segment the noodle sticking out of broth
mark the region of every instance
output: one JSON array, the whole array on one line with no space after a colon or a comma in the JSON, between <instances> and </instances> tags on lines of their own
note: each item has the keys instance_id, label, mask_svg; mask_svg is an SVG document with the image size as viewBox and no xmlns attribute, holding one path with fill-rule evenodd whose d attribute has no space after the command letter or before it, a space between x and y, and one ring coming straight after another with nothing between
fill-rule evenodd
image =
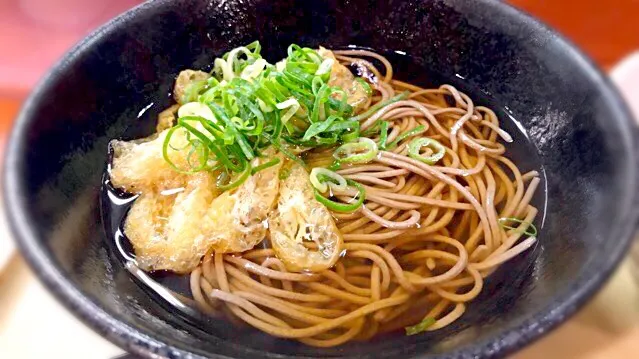
<instances>
[{"instance_id":1,"label":"noodle sticking out of broth","mask_svg":"<svg viewBox=\"0 0 639 359\"><path fill-rule=\"evenodd\" d=\"M258 42L235 49L215 60L212 73L185 70L177 77L174 94L177 103L159 115L157 135L130 142L112 140L113 158L110 175L114 187L140 195L127 216L123 228L135 251L137 264L143 269L189 273L192 296L206 312L235 318L273 336L294 339L312 346L329 347L404 328L407 335L440 329L456 321L482 289L484 280L500 265L535 245L537 233L533 223L538 210L529 203L541 179L535 170L524 174L505 155L504 142L513 142L490 108L475 105L470 97L449 85L426 89L394 79L391 63L378 53L362 50L318 50L291 45L285 59L273 65L263 60ZM361 77L353 75L347 66L356 66ZM384 65L379 70L372 60Z\"/></svg>"}]
</instances>

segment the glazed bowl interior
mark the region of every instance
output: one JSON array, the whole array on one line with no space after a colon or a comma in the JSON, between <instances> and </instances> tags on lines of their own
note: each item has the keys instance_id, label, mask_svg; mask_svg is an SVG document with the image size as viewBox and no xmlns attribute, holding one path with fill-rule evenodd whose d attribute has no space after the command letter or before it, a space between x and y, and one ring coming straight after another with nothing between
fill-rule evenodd
<instances>
[{"instance_id":1,"label":"glazed bowl interior","mask_svg":"<svg viewBox=\"0 0 639 359\"><path fill-rule=\"evenodd\" d=\"M431 356L438 357L500 356L516 350L563 321L593 294L621 259L635 226L636 170L632 120L607 80L581 54L550 30L501 2L454 0L441 1L293 0L197 1L161 0L145 4L108 24L75 48L45 79L25 105L12 134L4 176L10 218L24 255L50 289L77 315L104 336L132 352L147 356L180 357L188 354L248 358L303 356L322 357L330 356L384 358ZM512 155L524 168L544 171L545 179L536 203L544 209L538 247L504 266L489 278L480 297L472 302L463 318L445 329L418 336L389 335L366 343L353 343L333 349L312 348L217 322L209 327L196 326L150 296L127 272L109 249L100 213L99 195L109 139L130 138L151 134L158 113L171 104L170 91L177 72L186 68L208 69L216 55L258 39L269 61L283 56L289 43L327 47L364 46L386 53L398 64L397 77L427 86L451 83L483 104L494 106L509 130L526 129L512 146Z\"/></svg>"}]
</instances>

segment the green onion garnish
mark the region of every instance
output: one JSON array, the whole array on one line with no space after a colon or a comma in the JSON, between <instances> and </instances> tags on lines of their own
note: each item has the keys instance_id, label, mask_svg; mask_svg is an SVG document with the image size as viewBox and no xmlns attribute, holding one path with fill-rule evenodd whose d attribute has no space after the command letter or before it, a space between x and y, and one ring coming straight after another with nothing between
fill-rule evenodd
<instances>
[{"instance_id":1,"label":"green onion garnish","mask_svg":"<svg viewBox=\"0 0 639 359\"><path fill-rule=\"evenodd\" d=\"M327 130L335 120L339 120L338 116L330 116L329 118L321 122L318 122L311 124L303 136L302 141L307 141Z\"/></svg>"},{"instance_id":2,"label":"green onion garnish","mask_svg":"<svg viewBox=\"0 0 639 359\"><path fill-rule=\"evenodd\" d=\"M360 137L359 126L359 124L355 125L351 131L349 128L349 131L342 134L341 139L342 142L352 142L356 140ZM341 123L345 125L346 122ZM330 129L330 127L328 131L332 130Z\"/></svg>"},{"instance_id":3,"label":"green onion garnish","mask_svg":"<svg viewBox=\"0 0 639 359\"><path fill-rule=\"evenodd\" d=\"M347 143L337 148L333 155L335 159L343 163L368 163L374 159L378 152L377 144L373 140L363 137L357 142Z\"/></svg>"},{"instance_id":4,"label":"green onion garnish","mask_svg":"<svg viewBox=\"0 0 639 359\"><path fill-rule=\"evenodd\" d=\"M419 323L413 326L409 326L405 327L406 335L411 336L409 335L414 335L425 331L434 324L435 324L436 320L433 318L428 317L423 320Z\"/></svg>"},{"instance_id":5,"label":"green onion garnish","mask_svg":"<svg viewBox=\"0 0 639 359\"><path fill-rule=\"evenodd\" d=\"M355 80L361 85L367 95L370 96L372 95L372 90L370 86L363 78L359 77L358 76Z\"/></svg>"},{"instance_id":6,"label":"green onion garnish","mask_svg":"<svg viewBox=\"0 0 639 359\"><path fill-rule=\"evenodd\" d=\"M355 202L348 204L341 203L333 201L323 196L321 192L314 188L315 196L316 200L324 205L330 210L338 212L348 213L353 212L359 209L362 205L365 200L365 191L364 187L360 184L351 180L347 180L347 184L354 187L358 190L357 200Z\"/></svg>"},{"instance_id":7,"label":"green onion garnish","mask_svg":"<svg viewBox=\"0 0 639 359\"><path fill-rule=\"evenodd\" d=\"M206 80L195 81L188 86L185 91L180 103L185 104L191 102L197 101L198 98L201 92L205 91L209 87L209 83L208 79Z\"/></svg>"},{"instance_id":8,"label":"green onion garnish","mask_svg":"<svg viewBox=\"0 0 639 359\"><path fill-rule=\"evenodd\" d=\"M274 166L280 163L280 158L276 157L271 160L262 164L252 168L251 173L252 174L254 174L266 169Z\"/></svg>"},{"instance_id":9,"label":"green onion garnish","mask_svg":"<svg viewBox=\"0 0 639 359\"><path fill-rule=\"evenodd\" d=\"M372 106L366 111L356 116L350 118L350 120L354 120L359 121L369 117L382 108L393 103L403 100L407 98L410 92L403 92L403 93L395 96L385 101L381 101L376 104Z\"/></svg>"},{"instance_id":10,"label":"green onion garnish","mask_svg":"<svg viewBox=\"0 0 639 359\"><path fill-rule=\"evenodd\" d=\"M382 122L386 122L383 120L376 120L374 124L362 132L362 136L365 137L371 137L377 135L380 131L381 126Z\"/></svg>"},{"instance_id":11,"label":"green onion garnish","mask_svg":"<svg viewBox=\"0 0 639 359\"><path fill-rule=\"evenodd\" d=\"M326 76L330 75L331 69L333 65L335 60L331 59L332 58L328 58L323 60L323 61L318 68L318 69L315 73L316 76Z\"/></svg>"},{"instance_id":12,"label":"green onion garnish","mask_svg":"<svg viewBox=\"0 0 639 359\"><path fill-rule=\"evenodd\" d=\"M380 134L379 147L382 151L386 149L386 144L388 136L389 123L386 121L381 120L383 121L381 123Z\"/></svg>"},{"instance_id":13,"label":"green onion garnish","mask_svg":"<svg viewBox=\"0 0 639 359\"><path fill-rule=\"evenodd\" d=\"M303 168L307 169L307 167L305 163L297 156L291 152L287 149L280 143L276 142L272 142L272 145L283 154L291 160L297 163L303 167Z\"/></svg>"},{"instance_id":14,"label":"green onion garnish","mask_svg":"<svg viewBox=\"0 0 639 359\"><path fill-rule=\"evenodd\" d=\"M235 188L239 186L247 180L251 174L252 170L250 164L246 163L244 169L235 179L223 184L223 182L229 178L228 175L224 178L218 181L217 186L219 190L226 191Z\"/></svg>"},{"instance_id":15,"label":"green onion garnish","mask_svg":"<svg viewBox=\"0 0 639 359\"><path fill-rule=\"evenodd\" d=\"M536 237L538 232L536 226L529 222L524 221L514 217L504 217L498 219L498 223L502 228L510 230L520 230L520 228L511 226L506 223L510 222L514 222L522 225L526 225L522 233L532 237Z\"/></svg>"},{"instance_id":16,"label":"green onion garnish","mask_svg":"<svg viewBox=\"0 0 639 359\"><path fill-rule=\"evenodd\" d=\"M300 105L298 101L294 98L289 98L289 99L280 103L276 104L276 108L281 110L288 109L288 111L284 113L285 114L281 116L281 121L285 124L287 123L289 119L291 119L300 108Z\"/></svg>"},{"instance_id":17,"label":"green onion garnish","mask_svg":"<svg viewBox=\"0 0 639 359\"><path fill-rule=\"evenodd\" d=\"M288 49L288 56L275 67L262 58L260 42L254 42L248 45L233 49L214 61L210 79L190 84L183 99L187 103L179 114L176 127L168 133L162 155L172 167L180 172L191 173L214 169L221 169L228 176L221 186L228 187L234 185L246 175L247 171L255 173L277 163L270 161L251 170L247 170L249 163L268 147L273 146L290 159L304 166L303 161L287 149L291 145L309 148L334 145L356 141L360 136L359 117L351 117L353 109L348 103L347 93L343 89L328 84L335 59L324 59L316 50L292 44ZM169 144L177 128L181 128L187 132L188 168L179 168L171 160L171 151L179 151ZM355 154L349 159L356 161L364 159L371 154ZM371 87L361 78L358 83L368 92ZM401 99L406 95L399 95L379 106ZM368 145L358 145L353 149L362 148ZM227 184L228 178L234 178L233 182Z\"/></svg>"},{"instance_id":18,"label":"green onion garnish","mask_svg":"<svg viewBox=\"0 0 639 359\"><path fill-rule=\"evenodd\" d=\"M320 168L316 167L311 172L309 176L310 181L314 188L323 193L327 192L329 188L342 191L346 189L347 185L346 179L340 175L334 172L324 168Z\"/></svg>"},{"instance_id":19,"label":"green onion garnish","mask_svg":"<svg viewBox=\"0 0 639 359\"><path fill-rule=\"evenodd\" d=\"M279 173L278 177L280 180L284 180L288 178L290 176L291 172L289 168L282 168L282 169Z\"/></svg>"},{"instance_id":20,"label":"green onion garnish","mask_svg":"<svg viewBox=\"0 0 639 359\"><path fill-rule=\"evenodd\" d=\"M341 167L341 162L337 160L335 160L326 168L332 171L336 171L340 169Z\"/></svg>"},{"instance_id":21,"label":"green onion garnish","mask_svg":"<svg viewBox=\"0 0 639 359\"><path fill-rule=\"evenodd\" d=\"M407 138L420 134L424 133L426 129L424 125L420 125L413 128L413 129L400 134L398 136L394 141L387 145L387 149L392 149L396 147L400 142Z\"/></svg>"},{"instance_id":22,"label":"green onion garnish","mask_svg":"<svg viewBox=\"0 0 639 359\"><path fill-rule=\"evenodd\" d=\"M444 157L445 153L445 149L443 145L434 139L421 137L414 140L409 144L408 149L408 153L411 158L418 160L425 163L429 165L433 165ZM420 152L422 147L428 147L432 150L432 154L428 156L423 156Z\"/></svg>"},{"instance_id":23,"label":"green onion garnish","mask_svg":"<svg viewBox=\"0 0 639 359\"><path fill-rule=\"evenodd\" d=\"M164 141L162 150L163 152L163 157L168 164L177 172L185 174L192 174L203 170L212 169L208 163L210 150L207 146L197 139L190 139L190 133L186 133L187 144L181 148L176 148L172 146L170 142L175 133L180 127L173 127L168 130ZM192 167L189 169L183 169L174 164L169 155L169 148L178 151L184 150L190 146L191 147L187 156L187 163ZM191 163L191 158L196 152L198 155L199 165L196 166Z\"/></svg>"}]
</instances>

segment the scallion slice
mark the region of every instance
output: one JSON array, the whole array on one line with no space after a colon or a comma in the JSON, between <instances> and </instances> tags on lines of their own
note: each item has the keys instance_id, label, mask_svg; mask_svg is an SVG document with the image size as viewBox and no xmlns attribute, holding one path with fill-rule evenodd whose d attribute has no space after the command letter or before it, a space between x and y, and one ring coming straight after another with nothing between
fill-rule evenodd
<instances>
[{"instance_id":1,"label":"scallion slice","mask_svg":"<svg viewBox=\"0 0 639 359\"><path fill-rule=\"evenodd\" d=\"M426 127L422 125L420 125L413 128L413 129L400 134L398 136L392 143L388 144L387 148L392 149L396 147L400 142L407 138L420 134L424 133L426 131Z\"/></svg>"},{"instance_id":2,"label":"scallion slice","mask_svg":"<svg viewBox=\"0 0 639 359\"><path fill-rule=\"evenodd\" d=\"M323 196L318 190L314 188L315 196L316 200L324 205L330 210L338 212L348 213L353 212L357 210L361 207L365 200L365 191L364 187L360 184L351 180L347 180L347 185L355 187L358 191L357 199L355 202L347 204L342 203L333 201Z\"/></svg>"},{"instance_id":3,"label":"scallion slice","mask_svg":"<svg viewBox=\"0 0 639 359\"><path fill-rule=\"evenodd\" d=\"M313 168L309 176L310 181L314 188L323 193L328 191L329 187L335 190L341 191L345 190L347 186L347 182L345 178L338 174L334 172L324 168L315 167L317 168Z\"/></svg>"},{"instance_id":4,"label":"scallion slice","mask_svg":"<svg viewBox=\"0 0 639 359\"><path fill-rule=\"evenodd\" d=\"M251 166L247 161L244 166L245 166L242 172L233 180L227 183L222 183L218 180L217 186L219 190L226 191L235 188L239 186L245 182L250 176L252 171Z\"/></svg>"},{"instance_id":5,"label":"scallion slice","mask_svg":"<svg viewBox=\"0 0 639 359\"><path fill-rule=\"evenodd\" d=\"M207 165L209 149L200 141L197 140L192 140L189 138L190 133L187 132L187 138L188 144L181 148L176 148L172 146L170 142L174 135L177 130L182 128L180 126L176 126L169 129L166 135L163 143L162 152L164 160L168 163L171 168L177 172L187 174L193 174L205 169ZM192 147L187 156L187 161L191 167L191 169L183 169L177 166L171 159L169 153L169 148L178 151L185 150L188 146ZM206 154L206 158L204 162L200 159L201 166L194 168L190 163L190 157L192 156L192 152L196 146L193 142L197 141L197 143L207 149Z\"/></svg>"},{"instance_id":6,"label":"scallion slice","mask_svg":"<svg viewBox=\"0 0 639 359\"><path fill-rule=\"evenodd\" d=\"M216 122L214 115L210 108L206 105L202 103L198 102L189 102L179 107L177 114L178 118L190 116L198 116L210 121Z\"/></svg>"},{"instance_id":7,"label":"scallion slice","mask_svg":"<svg viewBox=\"0 0 639 359\"><path fill-rule=\"evenodd\" d=\"M537 229L535 225L529 222L524 221L514 217L504 217L498 219L498 223L502 228L510 230L520 230L520 227L514 227L508 224L510 222L514 222L522 225L526 225L526 226L522 233L532 237L536 237L538 233Z\"/></svg>"},{"instance_id":8,"label":"scallion slice","mask_svg":"<svg viewBox=\"0 0 639 359\"><path fill-rule=\"evenodd\" d=\"M386 149L386 144L388 136L389 123L386 121L383 121L382 119L380 131L379 147L382 151Z\"/></svg>"},{"instance_id":9,"label":"scallion slice","mask_svg":"<svg viewBox=\"0 0 639 359\"><path fill-rule=\"evenodd\" d=\"M367 95L370 96L372 95L372 90L370 86L364 79L360 77L356 77L355 80L356 81L361 85Z\"/></svg>"},{"instance_id":10,"label":"scallion slice","mask_svg":"<svg viewBox=\"0 0 639 359\"><path fill-rule=\"evenodd\" d=\"M445 153L445 149L443 145L434 139L422 137L414 140L409 144L408 149L408 153L411 158L418 160L429 165L433 165L444 157ZM428 156L424 156L420 154L422 147L428 147L432 150L432 154Z\"/></svg>"},{"instance_id":11,"label":"scallion slice","mask_svg":"<svg viewBox=\"0 0 639 359\"><path fill-rule=\"evenodd\" d=\"M374 159L378 152L377 144L372 140L368 138L362 137L357 142L347 143L341 146L334 152L333 157L337 160L343 163L368 163Z\"/></svg>"},{"instance_id":12,"label":"scallion slice","mask_svg":"<svg viewBox=\"0 0 639 359\"><path fill-rule=\"evenodd\" d=\"M425 331L434 324L435 324L436 320L433 318L428 317L423 320L419 323L413 326L411 326L405 327L406 335L411 336L409 335L414 335Z\"/></svg>"},{"instance_id":13,"label":"scallion slice","mask_svg":"<svg viewBox=\"0 0 639 359\"><path fill-rule=\"evenodd\" d=\"M281 116L281 121L284 125L285 124L291 119L300 108L300 104L299 103L295 98L292 97L287 100L283 102L276 104L276 108L282 110L287 109L288 107L288 111Z\"/></svg>"},{"instance_id":14,"label":"scallion slice","mask_svg":"<svg viewBox=\"0 0 639 359\"><path fill-rule=\"evenodd\" d=\"M207 79L205 80L195 81L187 87L182 98L180 99L180 103L186 104L187 103L197 101L200 93L206 90L209 86L209 80Z\"/></svg>"},{"instance_id":15,"label":"scallion slice","mask_svg":"<svg viewBox=\"0 0 639 359\"><path fill-rule=\"evenodd\" d=\"M354 120L359 121L368 118L380 109L386 106L399 101L403 100L407 98L409 94L408 92L403 92L403 93L395 96L385 101L381 101L376 104L372 106L366 111L356 116L350 118L350 120Z\"/></svg>"},{"instance_id":16,"label":"scallion slice","mask_svg":"<svg viewBox=\"0 0 639 359\"><path fill-rule=\"evenodd\" d=\"M322 62L315 73L316 76L320 76L321 77L330 74L334 61L332 58L327 58L322 61Z\"/></svg>"},{"instance_id":17,"label":"scallion slice","mask_svg":"<svg viewBox=\"0 0 639 359\"><path fill-rule=\"evenodd\" d=\"M276 165L280 163L280 158L276 157L271 160L262 164L252 168L251 170L251 174L255 174L263 170L267 169Z\"/></svg>"},{"instance_id":18,"label":"scallion slice","mask_svg":"<svg viewBox=\"0 0 639 359\"><path fill-rule=\"evenodd\" d=\"M336 171L340 169L341 167L341 162L337 160L335 160L327 168L328 169L332 171Z\"/></svg>"}]
</instances>

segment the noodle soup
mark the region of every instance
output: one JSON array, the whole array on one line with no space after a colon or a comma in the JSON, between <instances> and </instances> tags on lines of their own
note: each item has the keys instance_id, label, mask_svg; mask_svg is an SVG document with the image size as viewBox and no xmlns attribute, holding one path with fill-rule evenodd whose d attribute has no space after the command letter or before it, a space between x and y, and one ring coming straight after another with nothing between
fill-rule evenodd
<instances>
[{"instance_id":1,"label":"noodle soup","mask_svg":"<svg viewBox=\"0 0 639 359\"><path fill-rule=\"evenodd\" d=\"M258 42L232 50L214 62L211 73L186 69L177 77L174 93L176 104L160 114L155 135L138 141L111 141L111 158L104 188L106 230L125 259L148 271L154 279L176 292L194 299L200 312L252 327L268 334L318 347L331 347L396 331L412 336L443 328L460 319L482 290L486 280L502 264L530 250L538 240L540 200L533 199L543 181L543 174L530 143L511 153L511 142L524 135L515 133L517 127L450 84L422 88L428 81L413 75L411 60L393 55L390 60L372 51L359 49L335 50L303 48L292 44L285 59L272 65L263 59ZM400 81L393 71L394 63L400 63Z\"/></svg>"}]
</instances>

